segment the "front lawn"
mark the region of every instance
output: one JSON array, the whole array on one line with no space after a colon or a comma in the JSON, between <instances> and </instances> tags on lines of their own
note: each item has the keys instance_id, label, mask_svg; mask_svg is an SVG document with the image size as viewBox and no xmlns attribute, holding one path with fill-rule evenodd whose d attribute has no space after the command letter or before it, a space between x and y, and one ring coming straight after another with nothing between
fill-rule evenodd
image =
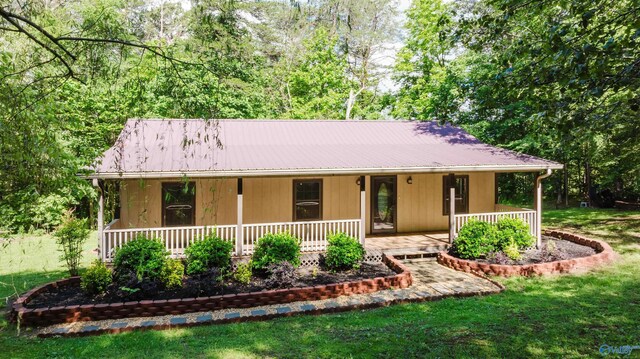
<instances>
[{"instance_id":1,"label":"front lawn","mask_svg":"<svg viewBox=\"0 0 640 359\"><path fill-rule=\"evenodd\" d=\"M428 356L451 357L587 357L600 356L598 350L603 343L613 346L640 345L640 213L608 210L571 209L546 211L544 221L547 227L564 228L608 241L621 256L617 264L583 275L569 275L540 278L516 278L500 280L508 287L504 293L483 298L448 299L437 302L403 305L373 310L330 315L290 317L263 322L232 324L173 330L141 332L83 338L41 340L22 336L16 337L15 327L0 323L0 348L7 357L97 357L114 356L127 358L220 357L421 357ZM44 236L13 243L0 252L0 298L12 294L15 286L21 292L35 285L64 275L58 262L52 238ZM630 356L640 356L639 349Z\"/></svg>"}]
</instances>

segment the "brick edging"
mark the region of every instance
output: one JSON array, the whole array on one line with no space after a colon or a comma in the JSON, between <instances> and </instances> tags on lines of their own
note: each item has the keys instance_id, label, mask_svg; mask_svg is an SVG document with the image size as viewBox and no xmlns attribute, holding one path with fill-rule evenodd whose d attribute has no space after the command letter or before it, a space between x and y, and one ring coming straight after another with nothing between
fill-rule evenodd
<instances>
[{"instance_id":1,"label":"brick edging","mask_svg":"<svg viewBox=\"0 0 640 359\"><path fill-rule=\"evenodd\" d=\"M221 295L205 297L159 300L147 300L105 304L91 304L41 308L27 308L26 306L33 298L39 294L60 286L79 285L80 277L72 277L45 284L32 289L21 296L11 305L10 320L19 321L22 325L33 326L38 326L81 321L87 321L182 314L231 308L246 308L263 305L282 304L299 301L328 299L346 295L365 294L387 289L408 288L412 283L412 277L408 268L391 256L383 255L383 262L397 274L393 275L357 281L337 283L310 287L270 290L257 292Z\"/></svg>"},{"instance_id":2,"label":"brick edging","mask_svg":"<svg viewBox=\"0 0 640 359\"><path fill-rule=\"evenodd\" d=\"M543 234L557 238L562 239L593 248L597 253L590 256L550 262L524 265L503 265L483 263L475 261L462 259L454 257L443 251L438 253L437 259L438 263L453 269L470 273L482 273L488 275L495 275L504 277L517 276L530 276L573 272L586 270L604 264L609 263L615 258L615 253L609 245L602 241L587 238L583 236L556 230L546 230Z\"/></svg>"}]
</instances>

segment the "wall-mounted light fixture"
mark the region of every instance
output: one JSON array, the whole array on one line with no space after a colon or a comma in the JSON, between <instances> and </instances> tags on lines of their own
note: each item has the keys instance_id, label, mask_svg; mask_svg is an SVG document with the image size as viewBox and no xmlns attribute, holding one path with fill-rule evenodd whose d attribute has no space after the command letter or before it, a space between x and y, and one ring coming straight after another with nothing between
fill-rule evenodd
<instances>
[{"instance_id":1,"label":"wall-mounted light fixture","mask_svg":"<svg viewBox=\"0 0 640 359\"><path fill-rule=\"evenodd\" d=\"M413 182L412 178L413 177L409 176L406 181L408 185L409 184L412 184Z\"/></svg>"},{"instance_id":2,"label":"wall-mounted light fixture","mask_svg":"<svg viewBox=\"0 0 640 359\"><path fill-rule=\"evenodd\" d=\"M358 177L356 181L356 184L359 185L360 185L360 177Z\"/></svg>"}]
</instances>

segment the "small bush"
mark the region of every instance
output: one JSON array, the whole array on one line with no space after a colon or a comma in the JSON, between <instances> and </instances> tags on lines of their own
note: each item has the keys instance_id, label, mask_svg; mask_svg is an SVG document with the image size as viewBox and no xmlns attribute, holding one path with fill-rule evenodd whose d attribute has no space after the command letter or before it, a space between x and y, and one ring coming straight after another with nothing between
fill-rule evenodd
<instances>
[{"instance_id":1,"label":"small bush","mask_svg":"<svg viewBox=\"0 0 640 359\"><path fill-rule=\"evenodd\" d=\"M516 246L515 242L512 242L506 246L503 250L504 254L509 258L512 260L516 261L522 258L522 256L517 245Z\"/></svg>"},{"instance_id":2,"label":"small bush","mask_svg":"<svg viewBox=\"0 0 640 359\"><path fill-rule=\"evenodd\" d=\"M272 264L280 263L286 261L296 267L300 265L300 243L299 239L286 232L277 234L268 234L258 240L252 259L252 267L257 270L264 271Z\"/></svg>"},{"instance_id":3,"label":"small bush","mask_svg":"<svg viewBox=\"0 0 640 359\"><path fill-rule=\"evenodd\" d=\"M502 250L513 242L520 249L530 248L535 242L535 237L529 233L530 229L528 225L522 219L505 217L498 220L496 224L497 232L497 237L496 237L498 249Z\"/></svg>"},{"instance_id":4,"label":"small bush","mask_svg":"<svg viewBox=\"0 0 640 359\"><path fill-rule=\"evenodd\" d=\"M295 267L287 261L283 261L276 263L270 264L267 269L269 276L265 282L266 285L271 288L287 288L292 287L298 277L298 274Z\"/></svg>"},{"instance_id":5,"label":"small bush","mask_svg":"<svg viewBox=\"0 0 640 359\"><path fill-rule=\"evenodd\" d=\"M71 276L77 276L80 262L82 257L82 252L83 246L87 239L89 234L89 230L87 227L87 223L86 219L79 219L72 217L71 213L67 213L63 221L54 234L60 251L62 254L59 258L66 263L65 264Z\"/></svg>"},{"instance_id":6,"label":"small bush","mask_svg":"<svg viewBox=\"0 0 640 359\"><path fill-rule=\"evenodd\" d=\"M125 244L116 251L114 262L115 272L117 278L128 272L134 272L139 282L145 279L158 280L167 260L168 253L165 249L164 245L159 239L148 239L145 235L140 234L133 240Z\"/></svg>"},{"instance_id":7,"label":"small bush","mask_svg":"<svg viewBox=\"0 0 640 359\"><path fill-rule=\"evenodd\" d=\"M184 266L181 260L171 259L166 261L164 267L162 268L159 280L162 282L167 289L176 289L182 287L183 280L184 274Z\"/></svg>"},{"instance_id":8,"label":"small bush","mask_svg":"<svg viewBox=\"0 0 640 359\"><path fill-rule=\"evenodd\" d=\"M231 253L233 249L233 244L218 237L212 234L199 241L195 242L186 249L187 264L187 274L192 275L199 274L204 272L211 268L228 269L231 263Z\"/></svg>"},{"instance_id":9,"label":"small bush","mask_svg":"<svg viewBox=\"0 0 640 359\"><path fill-rule=\"evenodd\" d=\"M82 276L81 281L81 289L88 294L93 295L103 294L107 289L107 287L111 284L113 279L111 270L100 260L95 260L92 264Z\"/></svg>"},{"instance_id":10,"label":"small bush","mask_svg":"<svg viewBox=\"0 0 640 359\"><path fill-rule=\"evenodd\" d=\"M475 259L488 253L496 249L496 227L489 223L475 220L471 220L462 227L453 245L455 252L459 257L467 259Z\"/></svg>"},{"instance_id":11,"label":"small bush","mask_svg":"<svg viewBox=\"0 0 640 359\"><path fill-rule=\"evenodd\" d=\"M237 282L246 285L250 283L252 275L251 267L251 263L238 263L237 267L233 274L233 279Z\"/></svg>"},{"instance_id":12,"label":"small bush","mask_svg":"<svg viewBox=\"0 0 640 359\"><path fill-rule=\"evenodd\" d=\"M346 270L358 268L364 257L365 252L363 247L356 238L351 237L343 233L337 233L329 235L328 239L328 245L324 261L327 267L333 270Z\"/></svg>"}]
</instances>

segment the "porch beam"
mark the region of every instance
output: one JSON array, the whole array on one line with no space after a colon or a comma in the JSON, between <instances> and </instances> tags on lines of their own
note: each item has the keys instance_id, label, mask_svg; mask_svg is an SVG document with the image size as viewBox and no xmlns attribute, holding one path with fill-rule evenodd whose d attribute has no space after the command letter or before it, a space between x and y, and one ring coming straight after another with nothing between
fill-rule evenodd
<instances>
[{"instance_id":1,"label":"porch beam","mask_svg":"<svg viewBox=\"0 0 640 359\"><path fill-rule=\"evenodd\" d=\"M366 219L366 177L361 175L359 180L360 184L360 242L363 246L365 245Z\"/></svg>"},{"instance_id":2,"label":"porch beam","mask_svg":"<svg viewBox=\"0 0 640 359\"><path fill-rule=\"evenodd\" d=\"M241 257L243 249L242 250L243 244L243 179L238 177L237 184L237 216L236 239L236 255Z\"/></svg>"},{"instance_id":3,"label":"porch beam","mask_svg":"<svg viewBox=\"0 0 640 359\"><path fill-rule=\"evenodd\" d=\"M541 241L541 231L542 209L542 194L543 196L542 187L542 180L548 177L552 174L552 170L548 169L545 174L539 175L536 176L535 185L535 200L536 222L535 228L536 238L536 246L539 250L542 244Z\"/></svg>"},{"instance_id":4,"label":"porch beam","mask_svg":"<svg viewBox=\"0 0 640 359\"><path fill-rule=\"evenodd\" d=\"M455 178L455 174L451 173L448 177L449 191L449 243L452 244L455 236Z\"/></svg>"}]
</instances>

